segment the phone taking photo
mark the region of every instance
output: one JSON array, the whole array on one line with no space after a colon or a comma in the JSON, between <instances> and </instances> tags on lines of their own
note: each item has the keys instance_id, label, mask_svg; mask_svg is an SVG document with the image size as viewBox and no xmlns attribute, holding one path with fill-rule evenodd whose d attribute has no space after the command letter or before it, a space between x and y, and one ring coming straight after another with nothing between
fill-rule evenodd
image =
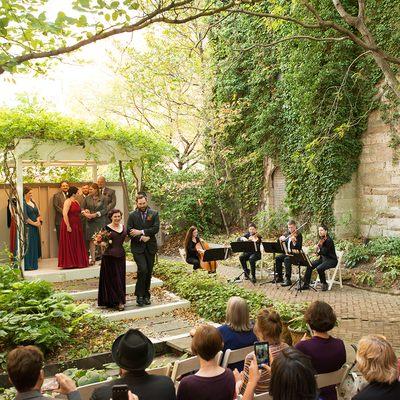
<instances>
[{"instance_id":1,"label":"phone taking photo","mask_svg":"<svg viewBox=\"0 0 400 400\"><path fill-rule=\"evenodd\" d=\"M269 348L269 343L267 342L255 342L254 345L254 351L257 363L260 369L262 364L270 365Z\"/></svg>"},{"instance_id":2,"label":"phone taking photo","mask_svg":"<svg viewBox=\"0 0 400 400\"><path fill-rule=\"evenodd\" d=\"M125 383L124 385L114 385L112 388L112 400L127 400L129 399L128 392L128 387Z\"/></svg>"},{"instance_id":3,"label":"phone taking photo","mask_svg":"<svg viewBox=\"0 0 400 400\"><path fill-rule=\"evenodd\" d=\"M43 384L41 389L44 391L50 391L54 390L59 389L59 385L58 381L54 378L49 378L44 380Z\"/></svg>"}]
</instances>

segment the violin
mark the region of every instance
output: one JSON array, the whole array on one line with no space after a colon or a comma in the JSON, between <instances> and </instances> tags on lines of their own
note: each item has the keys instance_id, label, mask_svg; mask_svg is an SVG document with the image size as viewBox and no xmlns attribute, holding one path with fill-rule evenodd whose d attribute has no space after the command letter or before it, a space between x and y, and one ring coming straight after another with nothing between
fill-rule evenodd
<instances>
[{"instance_id":1,"label":"violin","mask_svg":"<svg viewBox=\"0 0 400 400\"><path fill-rule=\"evenodd\" d=\"M206 270L211 273L215 272L217 268L217 262L215 261L203 261L204 253L204 251L210 249L210 247L208 243L203 240L199 238L199 242L195 245L195 247L198 253L201 268Z\"/></svg>"},{"instance_id":2,"label":"violin","mask_svg":"<svg viewBox=\"0 0 400 400\"><path fill-rule=\"evenodd\" d=\"M317 244L316 247L316 252L318 255L319 251L325 242L328 238L328 236L325 236L321 238L320 239Z\"/></svg>"}]
</instances>

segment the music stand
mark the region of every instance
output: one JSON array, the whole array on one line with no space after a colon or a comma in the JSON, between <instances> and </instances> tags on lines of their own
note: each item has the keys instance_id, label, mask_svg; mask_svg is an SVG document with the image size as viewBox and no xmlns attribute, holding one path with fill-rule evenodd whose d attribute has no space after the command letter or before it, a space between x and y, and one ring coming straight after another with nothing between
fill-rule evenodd
<instances>
[{"instance_id":1,"label":"music stand","mask_svg":"<svg viewBox=\"0 0 400 400\"><path fill-rule=\"evenodd\" d=\"M236 241L230 243L231 247L233 253L241 252L254 253L258 251L260 251L260 243L255 242L251 241ZM250 281L254 285L249 276L245 271L242 271L237 277L227 282L234 283L241 280L239 279L243 276L247 277Z\"/></svg>"},{"instance_id":2,"label":"music stand","mask_svg":"<svg viewBox=\"0 0 400 400\"><path fill-rule=\"evenodd\" d=\"M311 262L307 254L305 254L303 250L293 250L291 256L292 254L292 265L297 265L298 267L298 279L290 286L288 290L290 290L297 285L296 289L296 295L294 296L297 296L298 292L302 292L301 286L302 286L301 270L301 266L312 267ZM311 290L317 291L314 287L310 286Z\"/></svg>"},{"instance_id":3,"label":"music stand","mask_svg":"<svg viewBox=\"0 0 400 400\"><path fill-rule=\"evenodd\" d=\"M276 255L274 254L279 254L286 253L282 247L282 242L262 242L262 245L265 253L273 254L273 269L274 283L277 284L276 279ZM265 283L270 283L268 282L262 282Z\"/></svg>"},{"instance_id":4,"label":"music stand","mask_svg":"<svg viewBox=\"0 0 400 400\"><path fill-rule=\"evenodd\" d=\"M212 248L205 250L203 257L204 262L221 260L225 260L229 257L231 253L231 249L228 247L219 247L217 248Z\"/></svg>"}]
</instances>

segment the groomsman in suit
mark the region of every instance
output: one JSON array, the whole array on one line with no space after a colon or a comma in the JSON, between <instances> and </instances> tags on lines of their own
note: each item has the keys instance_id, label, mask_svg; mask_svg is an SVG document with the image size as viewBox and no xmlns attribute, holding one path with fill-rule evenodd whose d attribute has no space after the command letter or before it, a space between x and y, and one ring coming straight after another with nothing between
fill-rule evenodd
<instances>
[{"instance_id":1,"label":"groomsman in suit","mask_svg":"<svg viewBox=\"0 0 400 400\"><path fill-rule=\"evenodd\" d=\"M84 183L81 188L76 198L82 210L85 198L89 195L89 189L90 185L88 183ZM89 242L86 237L86 228L87 226L86 221L87 221L86 217L82 214L81 215L81 220L83 232L83 236L84 236L86 248L89 249Z\"/></svg>"},{"instance_id":2,"label":"groomsman in suit","mask_svg":"<svg viewBox=\"0 0 400 400\"><path fill-rule=\"evenodd\" d=\"M63 206L66 199L69 186L68 182L64 181L63 180L60 184L60 191L53 195L53 206L55 210L55 224L57 235L57 240L59 241L60 232L60 228L63 217Z\"/></svg>"},{"instance_id":3,"label":"groomsman in suit","mask_svg":"<svg viewBox=\"0 0 400 400\"><path fill-rule=\"evenodd\" d=\"M99 189L100 194L104 196L105 203L106 207L106 215L107 215L109 211L115 208L116 204L116 195L115 190L114 190L110 188L106 187L106 181L104 176L99 176L97 182Z\"/></svg>"},{"instance_id":4,"label":"groomsman in suit","mask_svg":"<svg viewBox=\"0 0 400 400\"><path fill-rule=\"evenodd\" d=\"M138 306L151 305L150 296L150 285L157 247L156 235L159 230L160 224L158 212L149 208L148 204L146 192L139 192L136 197L136 210L129 214L127 225L127 231L131 238L131 250L135 261L137 265L137 280L135 292Z\"/></svg>"}]
</instances>

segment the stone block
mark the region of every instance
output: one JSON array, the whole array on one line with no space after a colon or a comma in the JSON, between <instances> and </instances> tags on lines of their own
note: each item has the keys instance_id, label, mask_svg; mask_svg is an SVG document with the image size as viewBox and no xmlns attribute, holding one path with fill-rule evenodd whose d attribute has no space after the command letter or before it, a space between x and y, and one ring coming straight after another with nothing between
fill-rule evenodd
<instances>
[{"instance_id":1,"label":"stone block","mask_svg":"<svg viewBox=\"0 0 400 400\"><path fill-rule=\"evenodd\" d=\"M385 229L382 231L382 235L386 237L397 236L395 237L400 237L400 231L391 230L387 229Z\"/></svg>"},{"instance_id":2,"label":"stone block","mask_svg":"<svg viewBox=\"0 0 400 400\"><path fill-rule=\"evenodd\" d=\"M387 219L387 229L390 230L396 231L400 231L400 218L395 218L393 219Z\"/></svg>"},{"instance_id":3,"label":"stone block","mask_svg":"<svg viewBox=\"0 0 400 400\"><path fill-rule=\"evenodd\" d=\"M390 207L400 207L400 194L396 195L391 195L387 197L387 205Z\"/></svg>"}]
</instances>

